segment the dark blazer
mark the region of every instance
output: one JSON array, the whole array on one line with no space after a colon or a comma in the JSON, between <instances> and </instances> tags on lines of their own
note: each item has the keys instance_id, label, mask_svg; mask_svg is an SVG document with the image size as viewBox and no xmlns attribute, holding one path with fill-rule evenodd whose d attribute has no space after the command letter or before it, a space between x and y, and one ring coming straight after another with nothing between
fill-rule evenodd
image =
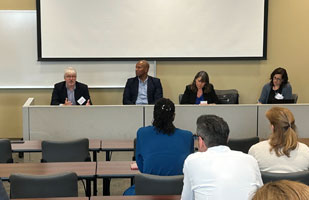
<instances>
[{"instance_id":1,"label":"dark blazer","mask_svg":"<svg viewBox=\"0 0 309 200\"><path fill-rule=\"evenodd\" d=\"M65 80L54 85L53 93L52 94L51 105L56 105L63 104L65 103L65 99L68 97L67 92L67 90ZM78 106L78 102L77 101L82 97L83 97L87 100L82 104L84 105L86 104L88 99L90 99L90 104L92 104L91 101L88 89L88 87L86 84L80 83L76 81L76 88L74 92L75 100Z\"/></svg>"},{"instance_id":2,"label":"dark blazer","mask_svg":"<svg viewBox=\"0 0 309 200\"><path fill-rule=\"evenodd\" d=\"M160 79L149 76L148 77L147 88L147 92L148 104L153 104L159 99L163 97L162 85L161 84ZM137 99L138 93L139 82L138 77L133 77L135 78L130 78L128 79L124 90L123 97L123 103L124 105L129 104L135 104Z\"/></svg>"},{"instance_id":3,"label":"dark blazer","mask_svg":"<svg viewBox=\"0 0 309 200\"><path fill-rule=\"evenodd\" d=\"M183 96L181 100L180 104L195 104L197 95L197 92L193 92L191 89L191 85L187 85ZM204 101L207 101L208 104L214 103L218 104L219 102L218 98L214 90L214 88L212 84L210 84L211 90L210 88L210 92L206 93L203 94L204 98Z\"/></svg>"}]
</instances>

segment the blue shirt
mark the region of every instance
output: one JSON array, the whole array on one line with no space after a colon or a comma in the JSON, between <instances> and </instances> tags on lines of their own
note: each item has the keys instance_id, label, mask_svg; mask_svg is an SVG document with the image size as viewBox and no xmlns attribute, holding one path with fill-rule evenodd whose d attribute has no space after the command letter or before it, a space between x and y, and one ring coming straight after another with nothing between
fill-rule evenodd
<instances>
[{"instance_id":1,"label":"blue shirt","mask_svg":"<svg viewBox=\"0 0 309 200\"><path fill-rule=\"evenodd\" d=\"M200 97L196 97L196 101L195 104L200 104L201 101L204 101L204 96L202 94Z\"/></svg>"},{"instance_id":2,"label":"blue shirt","mask_svg":"<svg viewBox=\"0 0 309 200\"><path fill-rule=\"evenodd\" d=\"M68 101L71 101L72 105L76 105L75 95L74 92L76 88L76 87L75 85L73 90L71 90L67 88Z\"/></svg>"},{"instance_id":3,"label":"blue shirt","mask_svg":"<svg viewBox=\"0 0 309 200\"><path fill-rule=\"evenodd\" d=\"M144 82L139 79L141 78L138 78L139 81L138 94L136 102L137 106L139 104L148 104L147 91L147 90L148 76Z\"/></svg>"}]
</instances>

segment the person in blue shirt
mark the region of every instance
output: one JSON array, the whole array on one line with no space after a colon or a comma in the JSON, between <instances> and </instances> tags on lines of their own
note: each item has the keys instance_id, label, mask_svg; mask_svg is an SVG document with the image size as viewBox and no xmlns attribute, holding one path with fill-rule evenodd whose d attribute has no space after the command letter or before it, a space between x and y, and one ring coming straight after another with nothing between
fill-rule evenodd
<instances>
[{"instance_id":1,"label":"person in blue shirt","mask_svg":"<svg viewBox=\"0 0 309 200\"><path fill-rule=\"evenodd\" d=\"M173 123L175 116L175 108L174 104L171 100L164 98L160 98L156 103L154 107L152 126L142 127L137 131L136 148L136 161L139 171L143 173L157 175L166 176L179 175L183 174L183 167L184 161L188 155L194 152L194 144L192 132L176 128ZM133 186L125 191L124 195L135 195L135 187Z\"/></svg>"}]
</instances>

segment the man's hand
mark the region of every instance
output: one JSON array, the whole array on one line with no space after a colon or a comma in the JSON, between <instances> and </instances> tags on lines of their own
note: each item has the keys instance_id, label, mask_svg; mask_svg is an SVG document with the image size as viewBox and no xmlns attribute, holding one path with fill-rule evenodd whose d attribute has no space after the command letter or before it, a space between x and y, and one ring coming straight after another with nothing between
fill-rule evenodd
<instances>
[{"instance_id":1,"label":"man's hand","mask_svg":"<svg viewBox=\"0 0 309 200\"><path fill-rule=\"evenodd\" d=\"M86 105L87 106L92 105L90 103L90 99L88 99Z\"/></svg>"},{"instance_id":2,"label":"man's hand","mask_svg":"<svg viewBox=\"0 0 309 200\"><path fill-rule=\"evenodd\" d=\"M73 105L72 104L72 102L67 100L69 99L67 98L66 97L64 105L69 106Z\"/></svg>"}]
</instances>

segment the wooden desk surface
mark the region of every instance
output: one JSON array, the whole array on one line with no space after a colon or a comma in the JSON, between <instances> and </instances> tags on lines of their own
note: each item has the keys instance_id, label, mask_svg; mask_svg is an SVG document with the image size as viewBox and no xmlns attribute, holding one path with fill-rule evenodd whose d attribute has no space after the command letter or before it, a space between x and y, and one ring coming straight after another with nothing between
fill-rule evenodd
<instances>
[{"instance_id":1,"label":"wooden desk surface","mask_svg":"<svg viewBox=\"0 0 309 200\"><path fill-rule=\"evenodd\" d=\"M0 177L4 180L8 180L10 174L15 173L31 174L38 175L43 175L54 174L64 172L70 172L70 171L74 172L81 178L92 178L95 176L96 172L96 162L56 162L54 163L8 163L0 164Z\"/></svg>"},{"instance_id":2,"label":"wooden desk surface","mask_svg":"<svg viewBox=\"0 0 309 200\"><path fill-rule=\"evenodd\" d=\"M91 200L180 200L181 196L179 195L164 195L160 196L150 195L138 195L134 196L93 196L92 195Z\"/></svg>"},{"instance_id":3,"label":"wooden desk surface","mask_svg":"<svg viewBox=\"0 0 309 200\"><path fill-rule=\"evenodd\" d=\"M17 200L89 200L89 198L87 197L65 197L61 198L33 198L19 199L15 199ZM13 200L14 200L14 199L10 199Z\"/></svg>"},{"instance_id":4,"label":"wooden desk surface","mask_svg":"<svg viewBox=\"0 0 309 200\"><path fill-rule=\"evenodd\" d=\"M104 151L133 151L134 149L134 147L133 140L102 140L102 145L101 149Z\"/></svg>"},{"instance_id":5,"label":"wooden desk surface","mask_svg":"<svg viewBox=\"0 0 309 200\"><path fill-rule=\"evenodd\" d=\"M42 151L41 144L41 140L27 140L22 143L14 143L14 142L11 144L13 153L14 152L40 152ZM92 151L99 151L101 148L101 140L95 139L90 139L89 142L89 150Z\"/></svg>"},{"instance_id":6,"label":"wooden desk surface","mask_svg":"<svg viewBox=\"0 0 309 200\"><path fill-rule=\"evenodd\" d=\"M309 138L299 138L298 141L307 145L308 147L309 145Z\"/></svg>"},{"instance_id":7,"label":"wooden desk surface","mask_svg":"<svg viewBox=\"0 0 309 200\"><path fill-rule=\"evenodd\" d=\"M97 176L100 178L129 178L133 177L137 174L140 173L139 170L131 170L130 165L130 164L134 162L130 161L100 161L99 163L98 161L97 172Z\"/></svg>"}]
</instances>

